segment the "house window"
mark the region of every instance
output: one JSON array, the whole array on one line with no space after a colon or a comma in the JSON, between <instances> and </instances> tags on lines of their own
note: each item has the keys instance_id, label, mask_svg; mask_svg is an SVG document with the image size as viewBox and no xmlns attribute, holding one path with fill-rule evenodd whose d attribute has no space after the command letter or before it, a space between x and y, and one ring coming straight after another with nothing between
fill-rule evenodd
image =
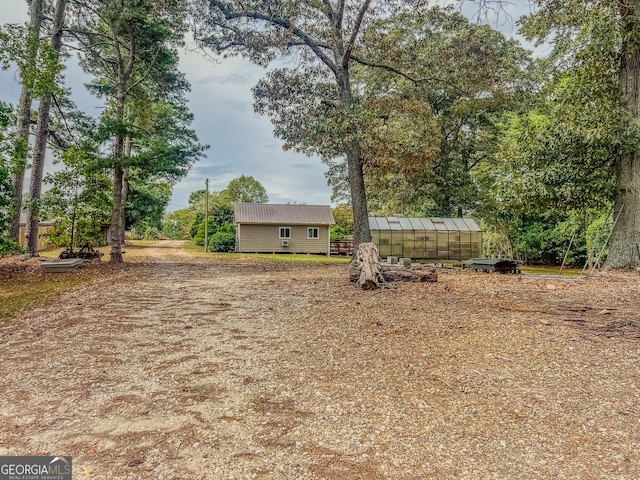
<instances>
[{"instance_id":1,"label":"house window","mask_svg":"<svg viewBox=\"0 0 640 480\"><path fill-rule=\"evenodd\" d=\"M279 238L282 239L290 239L291 237L291 228L289 227L280 227L279 232Z\"/></svg>"},{"instance_id":2,"label":"house window","mask_svg":"<svg viewBox=\"0 0 640 480\"><path fill-rule=\"evenodd\" d=\"M308 239L318 239L319 237L319 228L315 227L311 227L309 228L308 229Z\"/></svg>"}]
</instances>

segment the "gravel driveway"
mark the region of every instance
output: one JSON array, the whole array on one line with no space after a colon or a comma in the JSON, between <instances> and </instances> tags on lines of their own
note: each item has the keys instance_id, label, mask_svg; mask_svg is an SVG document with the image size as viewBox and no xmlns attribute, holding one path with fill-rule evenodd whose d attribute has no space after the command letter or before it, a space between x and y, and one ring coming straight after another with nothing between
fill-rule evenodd
<instances>
[{"instance_id":1,"label":"gravel driveway","mask_svg":"<svg viewBox=\"0 0 640 480\"><path fill-rule=\"evenodd\" d=\"M0 455L73 455L74 478L119 479L548 479L640 479L640 279L639 275L601 276L584 283L442 270L437 284L407 284L368 293L347 284L347 265L214 260L190 257L175 243L164 242L146 250L146 263L128 264L96 279L92 286L61 295L53 303L28 311L0 325Z\"/></svg>"}]
</instances>

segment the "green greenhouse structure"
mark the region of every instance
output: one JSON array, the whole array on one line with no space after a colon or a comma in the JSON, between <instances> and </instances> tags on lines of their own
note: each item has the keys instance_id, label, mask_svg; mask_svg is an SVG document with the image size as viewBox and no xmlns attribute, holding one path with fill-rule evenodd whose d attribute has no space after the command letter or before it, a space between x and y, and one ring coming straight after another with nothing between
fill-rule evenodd
<instances>
[{"instance_id":1,"label":"green greenhouse structure","mask_svg":"<svg viewBox=\"0 0 640 480\"><path fill-rule=\"evenodd\" d=\"M422 218L396 217L381 217L369 216L369 225L373 242L377 246L383 259L389 256L404 257L416 260L463 261L482 256L482 231L472 218L440 218L426 217Z\"/></svg>"}]
</instances>

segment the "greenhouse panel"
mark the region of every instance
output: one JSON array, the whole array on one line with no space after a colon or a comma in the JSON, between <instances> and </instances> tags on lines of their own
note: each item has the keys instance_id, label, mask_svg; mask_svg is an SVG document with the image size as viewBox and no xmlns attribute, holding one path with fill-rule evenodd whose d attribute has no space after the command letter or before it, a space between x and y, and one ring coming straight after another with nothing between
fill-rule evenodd
<instances>
[{"instance_id":1,"label":"greenhouse panel","mask_svg":"<svg viewBox=\"0 0 640 480\"><path fill-rule=\"evenodd\" d=\"M462 261L481 256L482 248L482 232L474 220L470 218L403 217L373 217L369 218L372 240L378 247L382 258L389 256L406 257L418 260L451 260Z\"/></svg>"}]
</instances>

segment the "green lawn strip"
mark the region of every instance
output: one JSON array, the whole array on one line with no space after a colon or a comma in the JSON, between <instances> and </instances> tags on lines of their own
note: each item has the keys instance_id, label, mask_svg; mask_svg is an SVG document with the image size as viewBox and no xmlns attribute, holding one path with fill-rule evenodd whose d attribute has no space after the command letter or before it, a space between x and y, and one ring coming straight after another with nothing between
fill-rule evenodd
<instances>
[{"instance_id":1,"label":"green lawn strip","mask_svg":"<svg viewBox=\"0 0 640 480\"><path fill-rule=\"evenodd\" d=\"M62 293L91 282L93 276L80 272L59 274L21 274L2 282L0 286L0 320L5 320L13 316L21 310L43 304Z\"/></svg>"},{"instance_id":2,"label":"green lawn strip","mask_svg":"<svg viewBox=\"0 0 640 480\"><path fill-rule=\"evenodd\" d=\"M199 246L186 241L183 245L184 250L193 255L199 258L206 258L212 261L217 261L231 263L306 263L348 263L352 257L346 256L337 256L329 257L325 255L305 254L277 254L241 253L227 253L205 252L203 246Z\"/></svg>"}]
</instances>

